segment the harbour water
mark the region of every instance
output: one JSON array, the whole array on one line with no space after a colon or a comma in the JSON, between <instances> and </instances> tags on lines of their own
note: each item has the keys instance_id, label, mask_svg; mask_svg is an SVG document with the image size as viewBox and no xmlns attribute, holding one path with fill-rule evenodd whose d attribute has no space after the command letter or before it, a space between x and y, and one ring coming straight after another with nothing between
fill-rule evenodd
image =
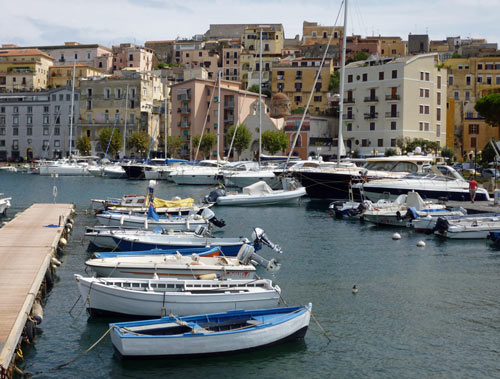
<instances>
[{"instance_id":1,"label":"harbour water","mask_svg":"<svg viewBox=\"0 0 500 379\"><path fill-rule=\"evenodd\" d=\"M500 325L500 253L486 241L446 241L405 230L400 231L402 239L396 242L390 238L396 229L376 227L358 222L332 219L327 213L328 203L305 200L296 206L243 208L239 207L214 208L218 218L223 218L227 224L219 235L251 237L252 227L262 227L272 241L281 245L284 253L278 257L282 265L280 271L272 274L259 270L261 276L271 278L282 288L282 294L288 305L313 304L313 313L331 338L330 343L312 320L305 340L241 355L212 358L169 361L121 361L115 357L109 336L78 360L59 370L53 368L72 359L90 347L108 328L108 323L116 319L88 319L81 299L69 313L79 296L73 273L85 274L84 261L89 257L88 242L83 238L84 227L96 223L90 208L90 198L119 197L124 194L145 193L148 182L82 177L61 177L54 180L58 188L57 202L73 202L76 207L75 227L57 272L57 280L45 303L44 316L35 345L25 349L23 369L39 378L83 377L90 378L145 378L167 376L171 378L216 378L367 377L421 378L426 377L497 377L500 369L498 344ZM12 197L11 216L36 202L52 202L54 178L19 174L0 174L0 191ZM156 196L166 199L176 196L201 198L209 192L209 187L180 187L160 181L156 188ZM276 257L275 253L264 246L262 256ZM426 242L425 249L415 246L420 239ZM355 283L360 292L354 296L351 290Z\"/></svg>"}]
</instances>

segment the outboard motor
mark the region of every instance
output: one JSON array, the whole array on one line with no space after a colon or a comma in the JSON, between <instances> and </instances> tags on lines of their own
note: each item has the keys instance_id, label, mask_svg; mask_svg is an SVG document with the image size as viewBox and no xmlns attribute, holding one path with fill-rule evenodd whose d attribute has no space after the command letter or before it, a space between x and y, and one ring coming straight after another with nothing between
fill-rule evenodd
<instances>
[{"instance_id":1,"label":"outboard motor","mask_svg":"<svg viewBox=\"0 0 500 379\"><path fill-rule=\"evenodd\" d=\"M201 211L201 216L205 219L207 220L214 225L221 228L225 226L226 224L224 220L222 219L217 219L214 212L208 208L206 208Z\"/></svg>"},{"instance_id":2,"label":"outboard motor","mask_svg":"<svg viewBox=\"0 0 500 379\"><path fill-rule=\"evenodd\" d=\"M222 196L226 196L226 192L224 188L218 188L212 191L211 191L209 195L205 196L204 201L206 203L215 203L218 197Z\"/></svg>"},{"instance_id":3,"label":"outboard motor","mask_svg":"<svg viewBox=\"0 0 500 379\"><path fill-rule=\"evenodd\" d=\"M278 245L271 242L265 233L263 229L259 228L254 228L254 232L252 234L252 238L254 241L254 246L258 246L262 243L269 247L273 250L278 253L283 253L281 247Z\"/></svg>"},{"instance_id":4,"label":"outboard motor","mask_svg":"<svg viewBox=\"0 0 500 379\"><path fill-rule=\"evenodd\" d=\"M445 218L439 217L436 222L436 224L434 228L434 231L438 231L440 234L444 234L448 229L449 224L447 220Z\"/></svg>"},{"instance_id":5,"label":"outboard motor","mask_svg":"<svg viewBox=\"0 0 500 379\"><path fill-rule=\"evenodd\" d=\"M405 217L406 219L407 217L410 221L418 218L419 216L417 210L416 211L415 207L409 207L407 211Z\"/></svg>"},{"instance_id":6,"label":"outboard motor","mask_svg":"<svg viewBox=\"0 0 500 379\"><path fill-rule=\"evenodd\" d=\"M243 244L238 253L237 258L241 264L247 265L251 262L255 262L258 264L263 266L266 270L273 271L279 270L280 266L279 262L275 259L268 260L255 253L254 247L248 244Z\"/></svg>"}]
</instances>

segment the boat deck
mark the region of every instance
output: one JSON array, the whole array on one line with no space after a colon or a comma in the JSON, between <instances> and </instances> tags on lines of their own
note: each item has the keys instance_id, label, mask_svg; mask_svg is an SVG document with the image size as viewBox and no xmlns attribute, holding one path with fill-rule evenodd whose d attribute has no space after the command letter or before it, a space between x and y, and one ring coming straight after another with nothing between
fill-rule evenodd
<instances>
[{"instance_id":1,"label":"boat deck","mask_svg":"<svg viewBox=\"0 0 500 379\"><path fill-rule=\"evenodd\" d=\"M50 263L52 252L56 249L67 219L73 210L73 204L34 204L0 229L0 297L1 301L0 312L0 365L4 368L8 368L23 330L26 321ZM47 227L51 225L61 225L57 227Z\"/></svg>"}]
</instances>

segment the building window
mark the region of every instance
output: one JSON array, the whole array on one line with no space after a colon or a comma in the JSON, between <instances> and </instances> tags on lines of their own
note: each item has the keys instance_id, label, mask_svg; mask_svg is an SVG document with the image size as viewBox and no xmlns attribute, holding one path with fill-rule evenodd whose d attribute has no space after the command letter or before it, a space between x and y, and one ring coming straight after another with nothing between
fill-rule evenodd
<instances>
[{"instance_id":1,"label":"building window","mask_svg":"<svg viewBox=\"0 0 500 379\"><path fill-rule=\"evenodd\" d=\"M362 147L367 147L368 145L368 139L362 139Z\"/></svg>"},{"instance_id":2,"label":"building window","mask_svg":"<svg viewBox=\"0 0 500 379\"><path fill-rule=\"evenodd\" d=\"M302 90L302 83L298 82L296 82L295 85L295 91L297 92L301 92Z\"/></svg>"},{"instance_id":3,"label":"building window","mask_svg":"<svg viewBox=\"0 0 500 379\"><path fill-rule=\"evenodd\" d=\"M424 72L420 72L420 80L423 81L424 79Z\"/></svg>"},{"instance_id":4,"label":"building window","mask_svg":"<svg viewBox=\"0 0 500 379\"><path fill-rule=\"evenodd\" d=\"M440 137L440 128L441 128L440 124L436 124L436 136L439 137Z\"/></svg>"},{"instance_id":5,"label":"building window","mask_svg":"<svg viewBox=\"0 0 500 379\"><path fill-rule=\"evenodd\" d=\"M392 146L390 147L396 147L396 139L392 138L391 141L390 145Z\"/></svg>"},{"instance_id":6,"label":"building window","mask_svg":"<svg viewBox=\"0 0 500 379\"><path fill-rule=\"evenodd\" d=\"M375 122L370 122L370 123L369 127L370 131L374 131L375 129Z\"/></svg>"},{"instance_id":7,"label":"building window","mask_svg":"<svg viewBox=\"0 0 500 379\"><path fill-rule=\"evenodd\" d=\"M427 72L425 74L425 79L426 81L430 81L430 74L431 73Z\"/></svg>"},{"instance_id":8,"label":"building window","mask_svg":"<svg viewBox=\"0 0 500 379\"><path fill-rule=\"evenodd\" d=\"M346 126L347 131L352 131L352 123L347 123L347 128Z\"/></svg>"},{"instance_id":9,"label":"building window","mask_svg":"<svg viewBox=\"0 0 500 379\"><path fill-rule=\"evenodd\" d=\"M379 80L384 80L384 72L382 71L383 72L379 72Z\"/></svg>"},{"instance_id":10,"label":"building window","mask_svg":"<svg viewBox=\"0 0 500 379\"><path fill-rule=\"evenodd\" d=\"M482 76L478 76L477 79L477 81L478 83L482 83Z\"/></svg>"},{"instance_id":11,"label":"building window","mask_svg":"<svg viewBox=\"0 0 500 379\"><path fill-rule=\"evenodd\" d=\"M454 91L454 98L455 100L459 100L459 95L460 95L459 91Z\"/></svg>"},{"instance_id":12,"label":"building window","mask_svg":"<svg viewBox=\"0 0 500 379\"><path fill-rule=\"evenodd\" d=\"M392 78L395 79L397 78L397 70L392 70Z\"/></svg>"},{"instance_id":13,"label":"building window","mask_svg":"<svg viewBox=\"0 0 500 379\"><path fill-rule=\"evenodd\" d=\"M395 122L397 121L391 121L391 130L396 130L397 123Z\"/></svg>"},{"instance_id":14,"label":"building window","mask_svg":"<svg viewBox=\"0 0 500 379\"><path fill-rule=\"evenodd\" d=\"M353 76L354 75L350 74L348 76L348 81L349 83L353 82Z\"/></svg>"},{"instance_id":15,"label":"building window","mask_svg":"<svg viewBox=\"0 0 500 379\"><path fill-rule=\"evenodd\" d=\"M19 134L19 130L16 126L16 128L13 128L13 135L16 136Z\"/></svg>"},{"instance_id":16,"label":"building window","mask_svg":"<svg viewBox=\"0 0 500 379\"><path fill-rule=\"evenodd\" d=\"M43 111L44 113L48 113L49 111L49 106L44 106Z\"/></svg>"},{"instance_id":17,"label":"building window","mask_svg":"<svg viewBox=\"0 0 500 379\"><path fill-rule=\"evenodd\" d=\"M54 130L54 135L59 136L60 134L60 129L59 127L55 127Z\"/></svg>"},{"instance_id":18,"label":"building window","mask_svg":"<svg viewBox=\"0 0 500 379\"><path fill-rule=\"evenodd\" d=\"M436 119L437 121L441 121L441 110L442 109L438 108L436 110Z\"/></svg>"},{"instance_id":19,"label":"building window","mask_svg":"<svg viewBox=\"0 0 500 379\"><path fill-rule=\"evenodd\" d=\"M16 125L19 123L19 116L15 115L14 117L13 115L13 124Z\"/></svg>"},{"instance_id":20,"label":"building window","mask_svg":"<svg viewBox=\"0 0 500 379\"><path fill-rule=\"evenodd\" d=\"M54 147L60 147L60 140L54 140Z\"/></svg>"},{"instance_id":21,"label":"building window","mask_svg":"<svg viewBox=\"0 0 500 379\"><path fill-rule=\"evenodd\" d=\"M27 109L27 113L32 113L33 111L33 107L32 106L28 106Z\"/></svg>"},{"instance_id":22,"label":"building window","mask_svg":"<svg viewBox=\"0 0 500 379\"><path fill-rule=\"evenodd\" d=\"M87 105L86 109L89 110L93 109L92 108L92 102L91 100L87 100Z\"/></svg>"},{"instance_id":23,"label":"building window","mask_svg":"<svg viewBox=\"0 0 500 379\"><path fill-rule=\"evenodd\" d=\"M471 76L467 75L469 76L466 76L466 85L469 85L467 86L471 85Z\"/></svg>"},{"instance_id":24,"label":"building window","mask_svg":"<svg viewBox=\"0 0 500 379\"><path fill-rule=\"evenodd\" d=\"M296 103L297 102L301 102L302 101L302 97L300 96L296 96L294 98Z\"/></svg>"},{"instance_id":25,"label":"building window","mask_svg":"<svg viewBox=\"0 0 500 379\"><path fill-rule=\"evenodd\" d=\"M49 117L48 115L44 115L43 118L43 124L45 125L49 124Z\"/></svg>"},{"instance_id":26,"label":"building window","mask_svg":"<svg viewBox=\"0 0 500 379\"><path fill-rule=\"evenodd\" d=\"M425 98L429 98L430 96L430 90L428 89L426 89L424 90Z\"/></svg>"},{"instance_id":27,"label":"building window","mask_svg":"<svg viewBox=\"0 0 500 379\"><path fill-rule=\"evenodd\" d=\"M479 134L479 124L469 124L469 134Z\"/></svg>"},{"instance_id":28,"label":"building window","mask_svg":"<svg viewBox=\"0 0 500 379\"><path fill-rule=\"evenodd\" d=\"M477 138L475 137L471 137L470 141L471 140L470 146L471 144L471 148L476 148L477 146Z\"/></svg>"},{"instance_id":29,"label":"building window","mask_svg":"<svg viewBox=\"0 0 500 379\"><path fill-rule=\"evenodd\" d=\"M451 74L448 78L448 85L453 85L454 83L454 78Z\"/></svg>"},{"instance_id":30,"label":"building window","mask_svg":"<svg viewBox=\"0 0 500 379\"><path fill-rule=\"evenodd\" d=\"M0 135L6 135L6 129L4 128L0 128Z\"/></svg>"},{"instance_id":31,"label":"building window","mask_svg":"<svg viewBox=\"0 0 500 379\"><path fill-rule=\"evenodd\" d=\"M19 111L19 110L18 106L14 106L13 109L13 113L18 113Z\"/></svg>"},{"instance_id":32,"label":"building window","mask_svg":"<svg viewBox=\"0 0 500 379\"><path fill-rule=\"evenodd\" d=\"M88 88L87 91L87 95L88 97L92 97L92 88ZM53 96L53 100L55 100L54 98Z\"/></svg>"},{"instance_id":33,"label":"building window","mask_svg":"<svg viewBox=\"0 0 500 379\"><path fill-rule=\"evenodd\" d=\"M441 93L439 92L437 92L437 105L441 105Z\"/></svg>"},{"instance_id":34,"label":"building window","mask_svg":"<svg viewBox=\"0 0 500 379\"><path fill-rule=\"evenodd\" d=\"M470 92L469 91L465 91L465 100L470 100Z\"/></svg>"},{"instance_id":35,"label":"building window","mask_svg":"<svg viewBox=\"0 0 500 379\"><path fill-rule=\"evenodd\" d=\"M362 81L365 82L367 81L367 73L364 73L362 76Z\"/></svg>"},{"instance_id":36,"label":"building window","mask_svg":"<svg viewBox=\"0 0 500 379\"><path fill-rule=\"evenodd\" d=\"M379 147L383 147L383 139L378 139L377 142L377 146Z\"/></svg>"},{"instance_id":37,"label":"building window","mask_svg":"<svg viewBox=\"0 0 500 379\"><path fill-rule=\"evenodd\" d=\"M105 99L109 99L110 97L110 90L111 89L107 88L104 90L105 94Z\"/></svg>"},{"instance_id":38,"label":"building window","mask_svg":"<svg viewBox=\"0 0 500 379\"><path fill-rule=\"evenodd\" d=\"M45 127L44 129L43 127L43 135L45 136L49 135L49 128Z\"/></svg>"},{"instance_id":39,"label":"building window","mask_svg":"<svg viewBox=\"0 0 500 379\"><path fill-rule=\"evenodd\" d=\"M121 90L120 88L116 88L115 91L115 97L116 99L120 99L121 97Z\"/></svg>"},{"instance_id":40,"label":"building window","mask_svg":"<svg viewBox=\"0 0 500 379\"><path fill-rule=\"evenodd\" d=\"M440 89L441 89L441 76L437 76L437 88Z\"/></svg>"},{"instance_id":41,"label":"building window","mask_svg":"<svg viewBox=\"0 0 500 379\"><path fill-rule=\"evenodd\" d=\"M27 116L27 124L30 125L31 125L33 120L32 116Z\"/></svg>"},{"instance_id":42,"label":"building window","mask_svg":"<svg viewBox=\"0 0 500 379\"><path fill-rule=\"evenodd\" d=\"M322 96L314 96L314 101L317 102L321 102L322 100Z\"/></svg>"}]
</instances>

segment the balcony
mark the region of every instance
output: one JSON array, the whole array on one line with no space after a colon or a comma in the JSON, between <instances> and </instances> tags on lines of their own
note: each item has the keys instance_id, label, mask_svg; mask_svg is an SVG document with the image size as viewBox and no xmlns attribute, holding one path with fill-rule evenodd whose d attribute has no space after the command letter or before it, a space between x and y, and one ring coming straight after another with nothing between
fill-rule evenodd
<instances>
[{"instance_id":1,"label":"balcony","mask_svg":"<svg viewBox=\"0 0 500 379\"><path fill-rule=\"evenodd\" d=\"M234 116L232 115L228 115L224 118L224 122L233 122L234 120Z\"/></svg>"},{"instance_id":2,"label":"balcony","mask_svg":"<svg viewBox=\"0 0 500 379\"><path fill-rule=\"evenodd\" d=\"M284 80L284 75L277 75L277 80Z\"/></svg>"},{"instance_id":3,"label":"balcony","mask_svg":"<svg viewBox=\"0 0 500 379\"><path fill-rule=\"evenodd\" d=\"M178 127L182 128L186 128L191 126L191 123L188 121L181 121L183 122L178 122Z\"/></svg>"},{"instance_id":4,"label":"balcony","mask_svg":"<svg viewBox=\"0 0 500 379\"><path fill-rule=\"evenodd\" d=\"M399 118L399 112L386 112L385 115L386 118Z\"/></svg>"},{"instance_id":5,"label":"balcony","mask_svg":"<svg viewBox=\"0 0 500 379\"><path fill-rule=\"evenodd\" d=\"M348 114L344 114L343 117L344 120L354 120L355 118L354 114L346 113Z\"/></svg>"},{"instance_id":6,"label":"balcony","mask_svg":"<svg viewBox=\"0 0 500 379\"><path fill-rule=\"evenodd\" d=\"M478 114L474 115L475 114L466 114L464 118L466 120L483 120L486 119Z\"/></svg>"},{"instance_id":7,"label":"balcony","mask_svg":"<svg viewBox=\"0 0 500 379\"><path fill-rule=\"evenodd\" d=\"M225 102L224 105L224 109L234 108L234 101L228 101L230 102Z\"/></svg>"},{"instance_id":8,"label":"balcony","mask_svg":"<svg viewBox=\"0 0 500 379\"><path fill-rule=\"evenodd\" d=\"M186 94L187 93L183 94L179 94L177 97L178 100L181 101L187 101L191 100L191 98L190 94Z\"/></svg>"},{"instance_id":9,"label":"balcony","mask_svg":"<svg viewBox=\"0 0 500 379\"><path fill-rule=\"evenodd\" d=\"M364 98L364 102L378 102L378 97L376 96L369 96L371 97L366 97Z\"/></svg>"},{"instance_id":10,"label":"balcony","mask_svg":"<svg viewBox=\"0 0 500 379\"><path fill-rule=\"evenodd\" d=\"M371 112L369 113L364 113L364 119L366 120L377 119L378 117L378 112Z\"/></svg>"},{"instance_id":11,"label":"balcony","mask_svg":"<svg viewBox=\"0 0 500 379\"><path fill-rule=\"evenodd\" d=\"M191 109L189 108L178 108L177 113L183 114L187 114L191 113Z\"/></svg>"},{"instance_id":12,"label":"balcony","mask_svg":"<svg viewBox=\"0 0 500 379\"><path fill-rule=\"evenodd\" d=\"M343 103L346 104L353 104L355 103L355 99L353 98L346 98L348 99L343 99Z\"/></svg>"},{"instance_id":13,"label":"balcony","mask_svg":"<svg viewBox=\"0 0 500 379\"><path fill-rule=\"evenodd\" d=\"M395 101L400 100L400 95L386 95L385 98L386 101Z\"/></svg>"}]
</instances>

